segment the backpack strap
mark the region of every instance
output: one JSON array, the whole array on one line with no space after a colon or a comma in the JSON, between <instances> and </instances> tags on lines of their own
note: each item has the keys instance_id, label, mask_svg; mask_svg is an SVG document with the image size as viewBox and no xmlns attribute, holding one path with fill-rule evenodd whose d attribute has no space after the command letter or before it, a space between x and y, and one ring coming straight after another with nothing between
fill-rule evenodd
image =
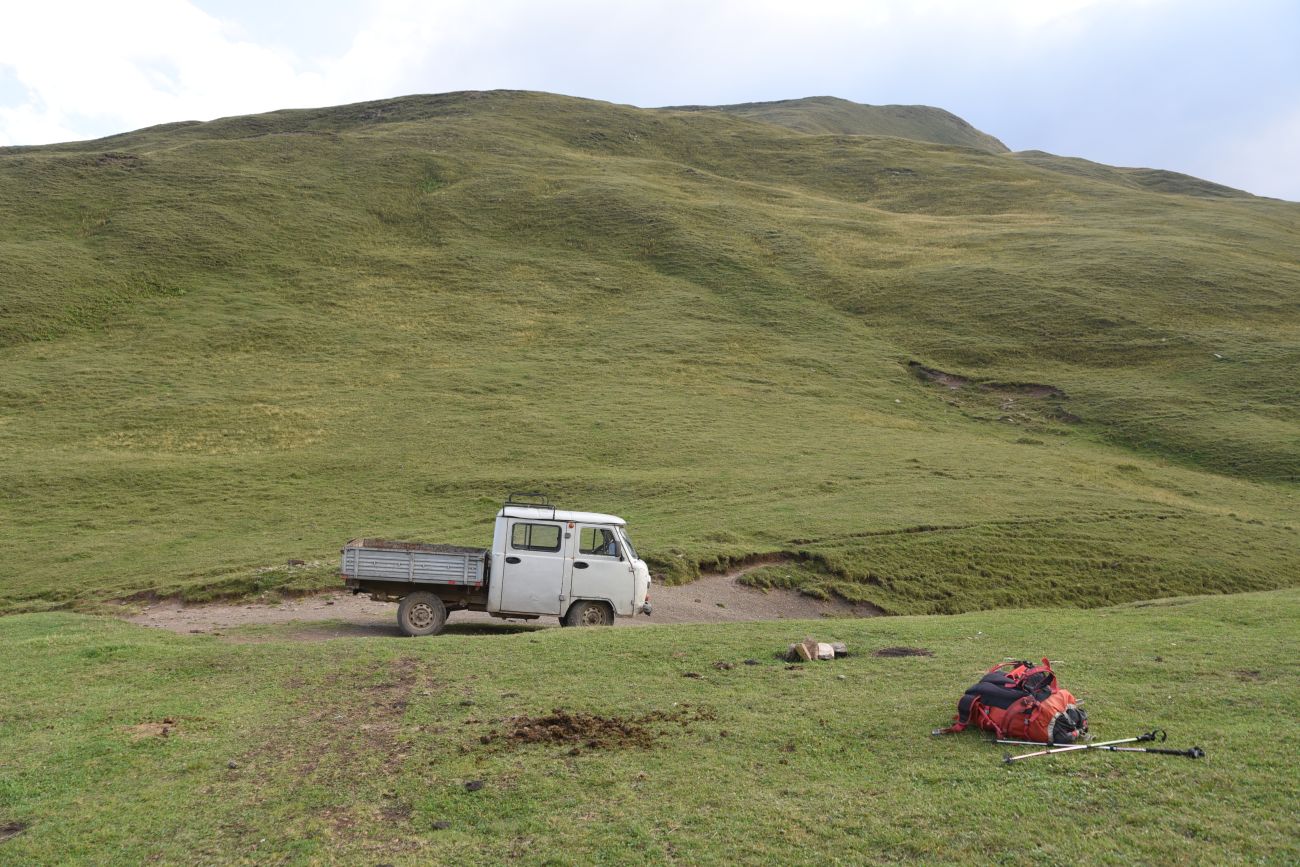
<instances>
[{"instance_id":1,"label":"backpack strap","mask_svg":"<svg viewBox=\"0 0 1300 867\"><path fill-rule=\"evenodd\" d=\"M961 714L954 723L945 728L933 730L932 735L958 733L964 730L970 723L971 708L967 698L974 700L974 696L968 696L963 699L964 707L960 708ZM995 723L986 709L981 704L975 703L974 712L992 728L998 738L1004 737L1002 728Z\"/></svg>"},{"instance_id":2,"label":"backpack strap","mask_svg":"<svg viewBox=\"0 0 1300 867\"><path fill-rule=\"evenodd\" d=\"M1059 690L1058 680L1047 659L1043 658L1041 666L1036 666L1028 671L1022 681L1022 687L1040 701L1045 700L1048 696L1056 694Z\"/></svg>"},{"instance_id":3,"label":"backpack strap","mask_svg":"<svg viewBox=\"0 0 1300 867\"><path fill-rule=\"evenodd\" d=\"M986 708L981 703L977 709L982 718L995 733L996 738L1000 739L1006 737L1003 728L996 723Z\"/></svg>"},{"instance_id":4,"label":"backpack strap","mask_svg":"<svg viewBox=\"0 0 1300 867\"><path fill-rule=\"evenodd\" d=\"M970 724L972 709L983 712L983 708L979 703L980 695L978 691L979 683L966 691L958 703L958 713L954 718L954 723L945 728L936 730L931 734L945 734L961 732ZM986 675L991 674L999 670L1000 666L994 666Z\"/></svg>"}]
</instances>

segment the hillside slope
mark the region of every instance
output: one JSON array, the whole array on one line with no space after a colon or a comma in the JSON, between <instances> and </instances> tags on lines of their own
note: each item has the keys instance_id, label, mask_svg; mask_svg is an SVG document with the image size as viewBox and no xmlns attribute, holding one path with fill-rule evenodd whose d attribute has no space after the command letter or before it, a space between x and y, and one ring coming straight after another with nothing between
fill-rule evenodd
<instances>
[{"instance_id":1,"label":"hillside slope","mask_svg":"<svg viewBox=\"0 0 1300 867\"><path fill-rule=\"evenodd\" d=\"M938 144L967 147L992 153L1006 153L1009 149L998 139L975 128L961 118L940 108L918 105L866 105L828 96L720 106L690 106L674 107L670 110L719 112L778 125L809 134L888 136Z\"/></svg>"},{"instance_id":2,"label":"hillside slope","mask_svg":"<svg viewBox=\"0 0 1300 867\"><path fill-rule=\"evenodd\" d=\"M1247 192L1180 173L1157 169L1114 167L1078 158L1059 156L1040 151L1023 151L1014 154L1015 158L1038 167L1115 184L1133 189L1145 189L1153 191L1214 198L1233 197L1252 197Z\"/></svg>"},{"instance_id":3,"label":"hillside slope","mask_svg":"<svg viewBox=\"0 0 1300 867\"><path fill-rule=\"evenodd\" d=\"M776 550L806 557L805 568L763 578L874 601L892 612L951 611L1009 603L1095 604L1183 592L1256 589L1297 584L1300 426L1295 372L1300 365L1300 205L1259 199L1179 195L1038 167L1020 157L889 137L812 135L720 112L642 110L538 93L449 94L157 127L97 141L0 152L0 512L0 609L35 608L142 593L233 594L290 580L269 568L291 556L322 560L321 582L340 541L365 533L484 543L494 505L507 489L547 489L565 505L626 514L662 572L684 578L705 564Z\"/></svg>"}]
</instances>

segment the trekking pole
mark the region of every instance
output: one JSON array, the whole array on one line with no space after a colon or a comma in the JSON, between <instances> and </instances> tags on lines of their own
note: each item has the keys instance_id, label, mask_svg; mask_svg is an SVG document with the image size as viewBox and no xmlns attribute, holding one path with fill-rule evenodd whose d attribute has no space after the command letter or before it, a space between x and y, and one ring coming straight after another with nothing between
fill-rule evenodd
<instances>
[{"instance_id":1,"label":"trekking pole","mask_svg":"<svg viewBox=\"0 0 1300 867\"><path fill-rule=\"evenodd\" d=\"M1107 746L1098 745L1098 748L1108 751L1152 753L1182 756L1190 758L1201 758L1206 756L1205 751L1196 745L1186 750L1181 750L1154 748Z\"/></svg>"},{"instance_id":2,"label":"trekking pole","mask_svg":"<svg viewBox=\"0 0 1300 867\"><path fill-rule=\"evenodd\" d=\"M1139 736L1094 744L1078 744L1055 747L1024 754L1013 756L1009 754L1004 754L1004 763L1010 763L1034 757L1081 750L1109 748L1114 745L1137 742L1154 741L1164 741L1167 736L1163 730L1153 730Z\"/></svg>"},{"instance_id":3,"label":"trekking pole","mask_svg":"<svg viewBox=\"0 0 1300 867\"><path fill-rule=\"evenodd\" d=\"M1044 742L998 738L995 743L1007 745L1020 745L1053 748L1062 748L1067 746L1080 747L1084 746L1091 747L1099 747L1105 744L1116 744L1139 741L1157 740L1162 742L1167 739L1166 733L1160 728L1136 737L1098 743L1062 744L1044 744Z\"/></svg>"}]
</instances>

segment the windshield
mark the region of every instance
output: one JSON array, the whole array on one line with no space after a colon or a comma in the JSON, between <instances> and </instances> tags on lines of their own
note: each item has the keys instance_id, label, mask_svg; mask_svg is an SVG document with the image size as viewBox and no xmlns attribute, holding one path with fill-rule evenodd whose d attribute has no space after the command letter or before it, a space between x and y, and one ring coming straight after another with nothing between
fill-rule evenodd
<instances>
[{"instance_id":1,"label":"windshield","mask_svg":"<svg viewBox=\"0 0 1300 867\"><path fill-rule=\"evenodd\" d=\"M628 553L630 559L633 560L639 559L625 527L620 529L620 532Z\"/></svg>"}]
</instances>

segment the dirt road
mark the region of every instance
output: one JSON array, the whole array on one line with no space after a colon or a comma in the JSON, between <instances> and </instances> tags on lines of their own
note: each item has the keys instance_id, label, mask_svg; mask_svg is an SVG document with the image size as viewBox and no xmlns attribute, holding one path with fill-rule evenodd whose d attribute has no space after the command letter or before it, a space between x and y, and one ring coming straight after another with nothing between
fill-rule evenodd
<instances>
[{"instance_id":1,"label":"dirt road","mask_svg":"<svg viewBox=\"0 0 1300 867\"><path fill-rule=\"evenodd\" d=\"M315 640L344 637L398 636L395 603L374 603L367 598L338 592L265 604L251 603L186 606L174 601L158 602L127 618L129 622L184 633L219 634L231 640L254 640L280 639ZM854 606L842 601L825 602L785 590L759 591L737 583L742 571L705 577L683 586L652 585L651 596L654 614L650 617L619 618L618 626L871 616L881 613L869 605ZM506 632L558 626L556 618L504 621L480 612L457 611L449 615L447 633L479 633ZM287 627L265 630L245 627Z\"/></svg>"}]
</instances>

